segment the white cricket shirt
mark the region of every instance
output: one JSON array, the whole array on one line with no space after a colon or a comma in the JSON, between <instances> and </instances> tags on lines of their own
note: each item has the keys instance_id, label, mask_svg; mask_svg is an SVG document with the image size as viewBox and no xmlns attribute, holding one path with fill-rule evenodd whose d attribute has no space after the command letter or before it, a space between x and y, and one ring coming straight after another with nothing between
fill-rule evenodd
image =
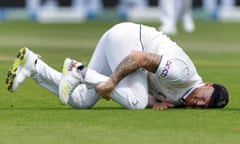
<instances>
[{"instance_id":1,"label":"white cricket shirt","mask_svg":"<svg viewBox=\"0 0 240 144\"><path fill-rule=\"evenodd\" d=\"M197 72L195 67L188 55L174 42L161 32L158 31L154 28L142 25L140 25L140 37L142 45L143 51L154 53L162 55L162 59L160 64L156 72L157 73L148 73L148 83L149 93L160 101L164 101L173 103L176 105L182 105L181 98L185 98L196 88L203 85L202 79Z\"/></svg>"}]
</instances>

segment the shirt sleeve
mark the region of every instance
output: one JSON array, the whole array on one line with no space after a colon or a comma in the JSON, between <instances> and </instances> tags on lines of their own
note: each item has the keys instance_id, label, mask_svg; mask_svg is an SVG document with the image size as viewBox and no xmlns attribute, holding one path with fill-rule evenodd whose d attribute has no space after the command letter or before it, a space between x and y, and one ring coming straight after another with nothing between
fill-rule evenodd
<instances>
[{"instance_id":1,"label":"shirt sleeve","mask_svg":"<svg viewBox=\"0 0 240 144\"><path fill-rule=\"evenodd\" d=\"M160 79L164 80L168 83L172 84L173 85L181 85L188 81L190 78L189 68L187 64L182 60L178 58L174 58L165 56L162 56L162 58L157 70L156 73L157 74L159 75Z\"/></svg>"}]
</instances>

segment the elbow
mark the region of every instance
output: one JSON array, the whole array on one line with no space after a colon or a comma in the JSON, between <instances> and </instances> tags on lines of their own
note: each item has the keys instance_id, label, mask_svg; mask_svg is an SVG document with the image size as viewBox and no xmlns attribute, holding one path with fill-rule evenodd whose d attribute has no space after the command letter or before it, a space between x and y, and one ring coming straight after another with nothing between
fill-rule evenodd
<instances>
[{"instance_id":1,"label":"elbow","mask_svg":"<svg viewBox=\"0 0 240 144\"><path fill-rule=\"evenodd\" d=\"M138 55L141 55L139 54L143 52L136 50L132 50L129 54L129 56L134 57L138 57Z\"/></svg>"},{"instance_id":2,"label":"elbow","mask_svg":"<svg viewBox=\"0 0 240 144\"><path fill-rule=\"evenodd\" d=\"M129 57L131 57L131 59L135 61L141 68L142 64L143 59L142 61L143 55L141 51L134 50L129 53Z\"/></svg>"}]
</instances>

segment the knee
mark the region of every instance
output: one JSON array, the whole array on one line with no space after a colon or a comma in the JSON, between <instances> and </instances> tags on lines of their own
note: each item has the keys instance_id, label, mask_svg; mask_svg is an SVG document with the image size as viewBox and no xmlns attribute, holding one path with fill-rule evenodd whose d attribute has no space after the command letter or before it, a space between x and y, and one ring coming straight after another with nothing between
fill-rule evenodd
<instances>
[{"instance_id":1,"label":"knee","mask_svg":"<svg viewBox=\"0 0 240 144\"><path fill-rule=\"evenodd\" d=\"M147 105L148 100L146 99L148 98L145 99L144 95L136 95L134 94L130 91L126 89L122 90L124 89L118 89L118 91L113 91L113 97L112 95L113 100L121 105L125 108L130 109L145 109Z\"/></svg>"},{"instance_id":2,"label":"knee","mask_svg":"<svg viewBox=\"0 0 240 144\"><path fill-rule=\"evenodd\" d=\"M131 100L127 108L130 109L134 110L138 110L145 109L147 105L147 102L141 101L138 99L136 99L132 101Z\"/></svg>"}]
</instances>

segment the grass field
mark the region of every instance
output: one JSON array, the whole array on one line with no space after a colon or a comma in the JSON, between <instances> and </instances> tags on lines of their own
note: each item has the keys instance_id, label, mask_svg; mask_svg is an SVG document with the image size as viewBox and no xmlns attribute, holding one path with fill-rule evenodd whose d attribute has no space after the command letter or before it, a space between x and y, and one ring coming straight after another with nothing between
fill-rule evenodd
<instances>
[{"instance_id":1,"label":"grass field","mask_svg":"<svg viewBox=\"0 0 240 144\"><path fill-rule=\"evenodd\" d=\"M87 64L99 38L104 31L116 23L114 22L95 22L80 24L40 24L28 22L2 22L0 26L0 112L0 144L46 144L81 143L88 144L92 143L103 144L155 144L155 143L168 144L236 144L240 142L240 96L239 88L240 66L240 30L239 23L227 23L201 22L197 23L197 29L195 33L191 34L186 34L180 30L179 35L170 37L179 44L191 57L204 81L210 81L224 84L228 87L231 96L229 105L223 109L199 110L201 109L179 109L157 110L127 110L122 108L117 104L111 101L107 102L103 100L99 101L93 109L85 110L75 110L68 106L60 104L56 96L41 88L30 79L26 80L15 93L8 93L5 87L5 79L7 71L18 49L22 47L29 47L34 51L41 54L43 60L60 71L64 58L69 57L82 61ZM159 23L148 24L157 27Z\"/></svg>"}]
</instances>

